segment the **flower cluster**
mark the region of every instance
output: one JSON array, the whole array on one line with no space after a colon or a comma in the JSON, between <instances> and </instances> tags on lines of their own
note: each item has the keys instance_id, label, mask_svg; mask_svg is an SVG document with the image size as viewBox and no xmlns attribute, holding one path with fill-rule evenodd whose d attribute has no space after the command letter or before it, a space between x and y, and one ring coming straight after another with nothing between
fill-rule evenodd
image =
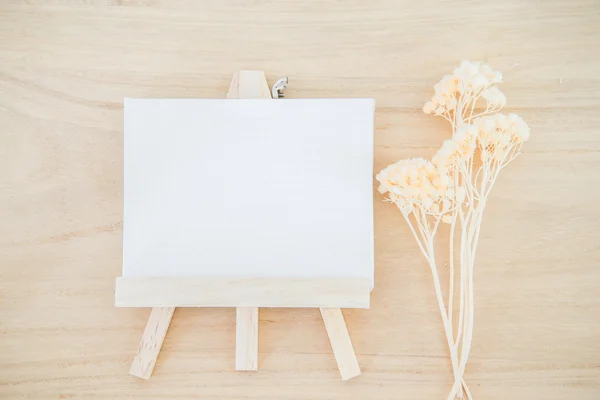
<instances>
[{"instance_id":1,"label":"flower cluster","mask_svg":"<svg viewBox=\"0 0 600 400\"><path fill-rule=\"evenodd\" d=\"M478 91L488 87L496 83L501 83L503 79L501 71L495 71L487 64L479 62L472 62L465 60L461 62L460 66L454 69L452 75L460 79L459 90L463 92L472 91Z\"/></svg>"},{"instance_id":2,"label":"flower cluster","mask_svg":"<svg viewBox=\"0 0 600 400\"><path fill-rule=\"evenodd\" d=\"M478 133L477 126L469 124L470 125L463 125L455 131L451 139L445 140L442 145L442 146L432 158L432 162L440 169L452 169L453 165L472 158L477 145Z\"/></svg>"},{"instance_id":3,"label":"flower cluster","mask_svg":"<svg viewBox=\"0 0 600 400\"><path fill-rule=\"evenodd\" d=\"M489 114L499 108L503 107L506 101L504 94L494 85L502 81L502 73L492 70L486 63L463 61L459 67L454 69L453 74L444 76L434 87L435 94L432 100L426 103L424 109L425 113L433 113L449 117L448 111L458 108L471 111L469 115L461 112L453 114L452 124L453 132L451 139L445 140L431 161L420 158L401 160L387 167L378 174L376 178L380 183L379 191L384 194L407 215L417 209L446 222L450 220L445 214L449 211L465 205L465 183L475 179L471 187L477 183L472 171L473 157L479 151L483 163L489 167L493 164L503 166L517 155L521 144L529 139L530 129L523 119L515 114ZM480 97L487 101L487 110L473 117L476 103Z\"/></svg>"},{"instance_id":4,"label":"flower cluster","mask_svg":"<svg viewBox=\"0 0 600 400\"><path fill-rule=\"evenodd\" d=\"M478 143L481 153L483 161L496 161L502 163L506 158L512 149L516 148L529 139L530 133L530 128L522 118L512 113L507 115L503 114L497 114L478 118L474 120L474 125L477 129Z\"/></svg>"},{"instance_id":5,"label":"flower cluster","mask_svg":"<svg viewBox=\"0 0 600 400\"><path fill-rule=\"evenodd\" d=\"M433 114L441 116L449 116L458 112L462 117L470 109L466 107L469 102L475 103L480 97L487 101L487 109L498 110L504 106L506 102L506 97L494 84L502 82L502 76L501 72L492 70L486 63L463 61L459 67L455 68L452 74L444 76L434 87L435 94L432 99L424 105L423 110L426 114Z\"/></svg>"},{"instance_id":6,"label":"flower cluster","mask_svg":"<svg viewBox=\"0 0 600 400\"><path fill-rule=\"evenodd\" d=\"M501 92L499 88L495 86L490 87L481 91L481 97L488 102L489 108L496 109L500 109L504 107L506 103L506 99L505 95Z\"/></svg>"},{"instance_id":7,"label":"flower cluster","mask_svg":"<svg viewBox=\"0 0 600 400\"><path fill-rule=\"evenodd\" d=\"M496 145L504 139L516 143L521 143L527 141L530 135L530 128L522 118L516 114L512 113L508 114L497 114L478 118L474 120L474 124L477 128L478 134L478 138L481 143L482 147L489 145Z\"/></svg>"},{"instance_id":8,"label":"flower cluster","mask_svg":"<svg viewBox=\"0 0 600 400\"><path fill-rule=\"evenodd\" d=\"M389 199L396 204L405 215L411 213L416 208L430 215L441 216L451 207L449 195L453 195L451 178L431 162L422 158L414 158L412 159L402 160L388 166L379 173L376 178L380 183L379 192L383 194L389 193Z\"/></svg>"}]
</instances>

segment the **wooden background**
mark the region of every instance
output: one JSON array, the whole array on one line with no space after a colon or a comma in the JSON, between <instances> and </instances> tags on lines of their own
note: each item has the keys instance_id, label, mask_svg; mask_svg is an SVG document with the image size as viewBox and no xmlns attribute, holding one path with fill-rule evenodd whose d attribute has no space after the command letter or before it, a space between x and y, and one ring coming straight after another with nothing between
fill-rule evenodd
<instances>
[{"instance_id":1,"label":"wooden background","mask_svg":"<svg viewBox=\"0 0 600 400\"><path fill-rule=\"evenodd\" d=\"M600 4L597 0L411 1L407 0L305 1L119 1L69 0L13 2L0 1L0 399L168 399L445 399L451 382L451 371L429 272L398 211L376 194L376 281L371 310L346 310L345 315L364 375L341 383L318 310L261 310L259 372L234 373L234 309L177 309L152 381L146 382L128 376L128 369L150 311L146 309L117 309L113 307L114 280L121 272L123 97L223 97L235 69L264 69L270 82L289 75L288 97L376 97L376 171L399 158L431 155L449 133L444 121L422 114L420 107L432 95L432 85L465 58L485 61L504 72L510 110L520 113L533 128L523 156L502 174L489 205L483 228L476 277L476 332L467 377L476 399L600 399L600 186L600 78Z\"/></svg>"}]
</instances>

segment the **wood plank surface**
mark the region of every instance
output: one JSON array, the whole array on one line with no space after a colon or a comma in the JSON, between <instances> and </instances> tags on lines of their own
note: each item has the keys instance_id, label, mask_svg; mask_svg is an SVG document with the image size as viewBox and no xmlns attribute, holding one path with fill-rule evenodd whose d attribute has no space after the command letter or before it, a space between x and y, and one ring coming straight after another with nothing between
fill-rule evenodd
<instances>
[{"instance_id":1,"label":"wood plank surface","mask_svg":"<svg viewBox=\"0 0 600 400\"><path fill-rule=\"evenodd\" d=\"M114 281L121 273L123 97L223 98L235 70L264 69L270 84L282 76L290 76L285 98L372 97L377 101L375 171L402 157L431 156L449 132L443 121L423 114L420 107L431 97L433 85L463 59L483 60L504 72L508 111L518 112L532 127L532 136L519 159L503 172L488 205L477 257L475 335L466 378L476 399L597 400L600 396L600 111L600 3L596 0L414 1L402 0L296 1L37 0L0 2L0 399L8 399L290 399L445 399L453 378L429 272L399 212L375 193L376 274L370 309L343 311L363 375L342 383L318 309L263 309L260 314L260 371L248 373L235 372L235 309L180 309L174 316L151 381L142 381L127 374L150 310L114 308Z\"/></svg>"}]
</instances>

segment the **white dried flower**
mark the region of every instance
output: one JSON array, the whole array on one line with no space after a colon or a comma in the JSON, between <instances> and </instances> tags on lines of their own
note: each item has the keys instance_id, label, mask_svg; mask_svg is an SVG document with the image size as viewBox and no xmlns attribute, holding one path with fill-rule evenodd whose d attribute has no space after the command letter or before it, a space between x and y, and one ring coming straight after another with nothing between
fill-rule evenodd
<instances>
[{"instance_id":1,"label":"white dried flower","mask_svg":"<svg viewBox=\"0 0 600 400\"><path fill-rule=\"evenodd\" d=\"M376 176L380 184L379 192L388 194L390 200L400 208L432 272L437 299L446 334L453 366L455 380L447 399L464 398L472 399L464 378L464 370L470 354L473 331L473 271L482 218L489 194L501 170L520 153L521 145L530 138L530 128L519 115L497 113L506 103L506 96L494 85L502 81L502 74L484 63L464 61L451 74L443 77L434 87L434 97L423 106L424 113L441 116L449 122L452 128L452 138L445 141L430 161L419 158L400 161L387 167ZM435 254L438 250L434 240L440 222L449 224L449 291L447 308L440 286L439 271ZM460 306L458 318L453 318L453 301L457 293L454 285L455 263L461 267L455 271L460 283ZM487 103L483 112L476 103L481 98ZM456 240L460 246L460 253L454 252ZM463 284L469 279L471 283L464 289ZM452 322L456 320L461 321L456 327ZM474 159L477 152L482 159ZM455 326L458 334L452 334Z\"/></svg>"},{"instance_id":2,"label":"white dried flower","mask_svg":"<svg viewBox=\"0 0 600 400\"><path fill-rule=\"evenodd\" d=\"M472 157L476 147L477 137L478 131L475 125L468 124L460 126L453 135L452 139L456 142L459 148L461 153L460 153L463 158L468 160Z\"/></svg>"},{"instance_id":3,"label":"white dried flower","mask_svg":"<svg viewBox=\"0 0 600 400\"><path fill-rule=\"evenodd\" d=\"M505 106L506 102L506 97L497 86L493 86L485 89L481 92L481 97L487 101L489 106L497 110Z\"/></svg>"},{"instance_id":4,"label":"white dried flower","mask_svg":"<svg viewBox=\"0 0 600 400\"><path fill-rule=\"evenodd\" d=\"M529 140L530 134L530 128L526 122L522 118L515 113L508 114L508 119L510 123L511 127L511 133L514 138L519 142L524 142Z\"/></svg>"},{"instance_id":5,"label":"white dried flower","mask_svg":"<svg viewBox=\"0 0 600 400\"><path fill-rule=\"evenodd\" d=\"M423 112L426 114L432 114L436 108L433 102L434 101L429 101L424 105L423 110Z\"/></svg>"},{"instance_id":6,"label":"white dried flower","mask_svg":"<svg viewBox=\"0 0 600 400\"><path fill-rule=\"evenodd\" d=\"M509 114L496 114L475 119L474 123L477 127L477 135L479 144L482 149L489 152L493 152L497 147L505 147L524 142L528 140L530 135L530 129L523 119L516 114L513 113Z\"/></svg>"},{"instance_id":7,"label":"white dried flower","mask_svg":"<svg viewBox=\"0 0 600 400\"><path fill-rule=\"evenodd\" d=\"M449 139L444 141L441 148L435 154L432 159L433 164L441 168L446 168L450 165L455 162L455 158L459 155L460 151L460 147L456 141L452 139Z\"/></svg>"},{"instance_id":8,"label":"white dried flower","mask_svg":"<svg viewBox=\"0 0 600 400\"><path fill-rule=\"evenodd\" d=\"M438 203L444 204L444 199L448 198L448 190L451 186L451 180L443 170L438 168L430 161L420 158L414 158L399 161L383 169L375 178L380 182L379 192L383 194L388 193L390 200L396 204L404 213L410 213L415 206L432 215L438 215L443 209Z\"/></svg>"},{"instance_id":9,"label":"white dried flower","mask_svg":"<svg viewBox=\"0 0 600 400\"><path fill-rule=\"evenodd\" d=\"M423 108L424 113L443 117L455 125L464 118L471 119L476 100L481 97L487 101L488 108L483 114L499 111L506 103L506 97L494 84L502 81L502 73L493 70L485 63L465 61L461 62L460 66L454 69L452 74L446 75L434 86L434 95L431 100L426 103ZM466 111L470 111L471 114L463 115Z\"/></svg>"}]
</instances>

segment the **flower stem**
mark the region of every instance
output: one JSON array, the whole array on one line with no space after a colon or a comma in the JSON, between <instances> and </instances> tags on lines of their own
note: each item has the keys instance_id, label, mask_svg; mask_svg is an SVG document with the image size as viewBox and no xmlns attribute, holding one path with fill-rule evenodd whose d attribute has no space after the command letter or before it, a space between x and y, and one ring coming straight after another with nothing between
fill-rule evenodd
<instances>
[{"instance_id":1,"label":"flower stem","mask_svg":"<svg viewBox=\"0 0 600 400\"><path fill-rule=\"evenodd\" d=\"M433 247L433 240L431 239L427 246L427 248L429 255L428 259L430 268L432 275L436 295L446 337L450 352L453 371L453 375L455 376L455 382L458 378L459 368L459 362L457 350L453 343L453 339L449 322L447 316L444 301L437 269ZM452 399L454 395L459 389L454 384L448 399Z\"/></svg>"},{"instance_id":2,"label":"flower stem","mask_svg":"<svg viewBox=\"0 0 600 400\"><path fill-rule=\"evenodd\" d=\"M456 224L456 218L454 215L452 222L450 230L449 247L449 268L450 266L449 275L450 273L449 282L448 305L448 318L451 325L451 329L452 337L454 337L453 328L453 308L454 286L454 274L455 276L454 267L454 236Z\"/></svg>"}]
</instances>

